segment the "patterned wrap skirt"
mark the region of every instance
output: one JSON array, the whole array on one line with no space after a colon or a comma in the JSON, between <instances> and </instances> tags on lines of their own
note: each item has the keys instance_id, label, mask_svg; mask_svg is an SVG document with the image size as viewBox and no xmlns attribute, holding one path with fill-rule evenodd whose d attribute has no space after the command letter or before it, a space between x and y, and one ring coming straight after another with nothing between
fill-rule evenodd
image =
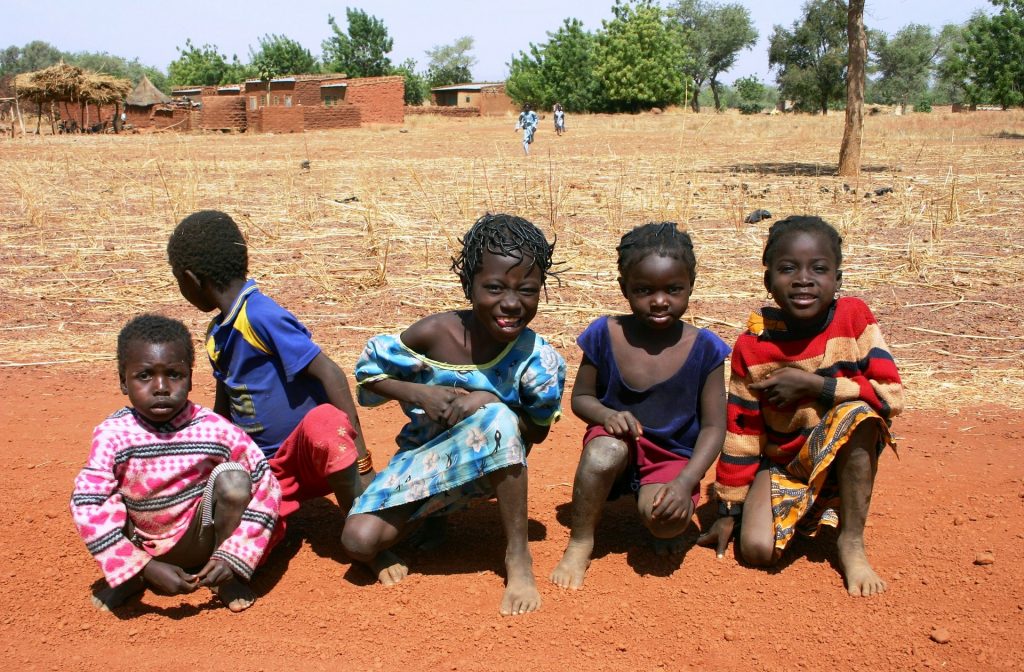
<instances>
[{"instance_id":1,"label":"patterned wrap skirt","mask_svg":"<svg viewBox=\"0 0 1024 672\"><path fill-rule=\"evenodd\" d=\"M861 401L840 403L829 411L812 431L795 457L786 465L770 464L771 495L775 543L774 556L778 558L797 532L813 537L824 524L834 528L838 525L839 490L837 476L830 471L835 457L861 423L871 422L876 424L878 431L877 451L879 455L886 446L896 447L887 423L867 404Z\"/></svg>"}]
</instances>

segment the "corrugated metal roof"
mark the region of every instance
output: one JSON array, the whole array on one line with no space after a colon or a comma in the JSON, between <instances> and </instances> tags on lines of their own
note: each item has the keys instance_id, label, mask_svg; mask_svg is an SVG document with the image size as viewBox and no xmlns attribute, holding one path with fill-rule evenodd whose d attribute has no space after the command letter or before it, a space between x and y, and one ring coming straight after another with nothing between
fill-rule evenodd
<instances>
[{"instance_id":1,"label":"corrugated metal roof","mask_svg":"<svg viewBox=\"0 0 1024 672\"><path fill-rule=\"evenodd\" d=\"M504 82L486 82L482 83L468 83L436 87L431 88L431 91L477 91L494 86L501 86L505 84Z\"/></svg>"}]
</instances>

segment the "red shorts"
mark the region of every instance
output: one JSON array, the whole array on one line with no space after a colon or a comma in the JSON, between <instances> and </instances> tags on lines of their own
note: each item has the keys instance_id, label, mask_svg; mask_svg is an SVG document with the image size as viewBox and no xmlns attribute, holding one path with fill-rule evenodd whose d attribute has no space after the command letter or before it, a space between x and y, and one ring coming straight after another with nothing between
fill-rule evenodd
<instances>
[{"instance_id":1,"label":"red shorts","mask_svg":"<svg viewBox=\"0 0 1024 672\"><path fill-rule=\"evenodd\" d=\"M355 463L358 454L354 442L355 432L349 419L344 412L330 404L322 404L308 412L268 462L281 487L281 502L278 521L267 550L262 557L267 558L269 551L284 535L287 517L299 509L301 502L313 498L327 495L334 492L327 481L327 476L343 470Z\"/></svg>"},{"instance_id":2,"label":"red shorts","mask_svg":"<svg viewBox=\"0 0 1024 672\"><path fill-rule=\"evenodd\" d=\"M689 462L689 458L678 455L657 445L645 437L623 439L629 450L629 465L625 473L613 487L610 498L615 498L629 492L636 493L642 485L667 483L675 479ZM600 425L589 425L583 439L584 446L597 437L607 436L616 439L620 438L609 433ZM700 481L695 485L692 494L693 505L695 510L700 500Z\"/></svg>"}]
</instances>

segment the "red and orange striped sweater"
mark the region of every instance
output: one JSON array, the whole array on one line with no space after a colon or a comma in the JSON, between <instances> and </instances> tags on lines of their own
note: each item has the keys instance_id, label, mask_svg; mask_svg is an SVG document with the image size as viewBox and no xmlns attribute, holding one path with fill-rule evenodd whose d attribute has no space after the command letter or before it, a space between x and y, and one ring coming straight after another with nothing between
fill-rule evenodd
<instances>
[{"instance_id":1,"label":"red and orange striped sweater","mask_svg":"<svg viewBox=\"0 0 1024 672\"><path fill-rule=\"evenodd\" d=\"M799 451L811 431L835 404L862 399L887 422L903 408L903 388L898 371L875 318L865 303L857 298L844 297L837 300L824 328L818 333L805 335L788 332L780 309L766 307L752 314L746 331L738 339L732 354L728 404L727 434L717 468L715 489L722 501L743 502L763 456L779 464L788 463ZM784 367L793 367L825 377L826 385L820 397L804 399L794 407L778 408L762 399L762 394L748 387Z\"/></svg>"}]
</instances>

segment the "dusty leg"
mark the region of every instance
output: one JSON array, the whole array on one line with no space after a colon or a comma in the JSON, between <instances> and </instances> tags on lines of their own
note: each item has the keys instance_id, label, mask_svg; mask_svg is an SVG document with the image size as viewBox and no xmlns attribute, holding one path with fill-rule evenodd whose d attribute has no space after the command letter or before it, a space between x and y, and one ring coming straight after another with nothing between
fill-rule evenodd
<instances>
[{"instance_id":1,"label":"dusty leg","mask_svg":"<svg viewBox=\"0 0 1024 672\"><path fill-rule=\"evenodd\" d=\"M366 565L383 585L394 585L403 580L408 574L408 567L400 558L387 549L399 541L413 509L417 505L414 503L373 513L355 514L348 517L342 535L343 546L350 557Z\"/></svg>"},{"instance_id":2,"label":"dusty leg","mask_svg":"<svg viewBox=\"0 0 1024 672\"><path fill-rule=\"evenodd\" d=\"M602 436L589 441L584 448L574 480L573 488L571 534L568 544L563 556L550 575L550 581L563 588L582 589L586 572L589 567L594 545L594 532L605 502L615 481L625 468L628 460L628 449L625 443L612 437Z\"/></svg>"},{"instance_id":3,"label":"dusty leg","mask_svg":"<svg viewBox=\"0 0 1024 672\"><path fill-rule=\"evenodd\" d=\"M499 610L502 615L517 615L535 611L540 607L541 598L536 586L531 555L528 546L528 518L527 503L528 481L527 469L521 465L513 465L489 474L496 495L503 528L506 536L506 587Z\"/></svg>"},{"instance_id":4,"label":"dusty leg","mask_svg":"<svg viewBox=\"0 0 1024 672\"><path fill-rule=\"evenodd\" d=\"M692 499L688 506L688 513L683 520L673 523L668 523L654 519L652 513L654 500L658 492L664 485L653 483L641 486L638 496L638 510L645 525L655 538L653 546L657 555L661 556L681 554L685 549L683 534L689 526L693 512Z\"/></svg>"},{"instance_id":5,"label":"dusty leg","mask_svg":"<svg viewBox=\"0 0 1024 672\"><path fill-rule=\"evenodd\" d=\"M352 465L340 471L327 475L326 480L336 497L338 504L343 516L347 516L354 499L362 493L363 486L359 476L357 467L354 462Z\"/></svg>"},{"instance_id":6,"label":"dusty leg","mask_svg":"<svg viewBox=\"0 0 1024 672\"><path fill-rule=\"evenodd\" d=\"M888 585L873 570L866 555L864 540L864 528L869 509L877 465L877 451L878 429L873 422L865 422L860 424L835 459L840 492L840 529L837 541L839 558L845 577L849 594L855 596L871 596L885 591Z\"/></svg>"},{"instance_id":7,"label":"dusty leg","mask_svg":"<svg viewBox=\"0 0 1024 672\"><path fill-rule=\"evenodd\" d=\"M228 471L218 475L214 488L213 506L214 548L219 548L222 542L231 536L240 524L242 516L251 499L251 478L248 472L238 471ZM248 585L241 582L236 576L225 583L211 589L231 612L240 612L251 606L255 600L255 595Z\"/></svg>"},{"instance_id":8,"label":"dusty leg","mask_svg":"<svg viewBox=\"0 0 1024 672\"><path fill-rule=\"evenodd\" d=\"M740 526L739 551L740 556L746 563L757 566L770 566L774 561L774 528L771 501L771 487L770 472L767 468L758 471L748 493L743 509L742 525Z\"/></svg>"},{"instance_id":9,"label":"dusty leg","mask_svg":"<svg viewBox=\"0 0 1024 672\"><path fill-rule=\"evenodd\" d=\"M145 583L141 574L140 574L114 588L107 586L99 590L91 596L91 603L97 608L103 611L110 611L120 606L133 596L143 591L145 587Z\"/></svg>"}]
</instances>

